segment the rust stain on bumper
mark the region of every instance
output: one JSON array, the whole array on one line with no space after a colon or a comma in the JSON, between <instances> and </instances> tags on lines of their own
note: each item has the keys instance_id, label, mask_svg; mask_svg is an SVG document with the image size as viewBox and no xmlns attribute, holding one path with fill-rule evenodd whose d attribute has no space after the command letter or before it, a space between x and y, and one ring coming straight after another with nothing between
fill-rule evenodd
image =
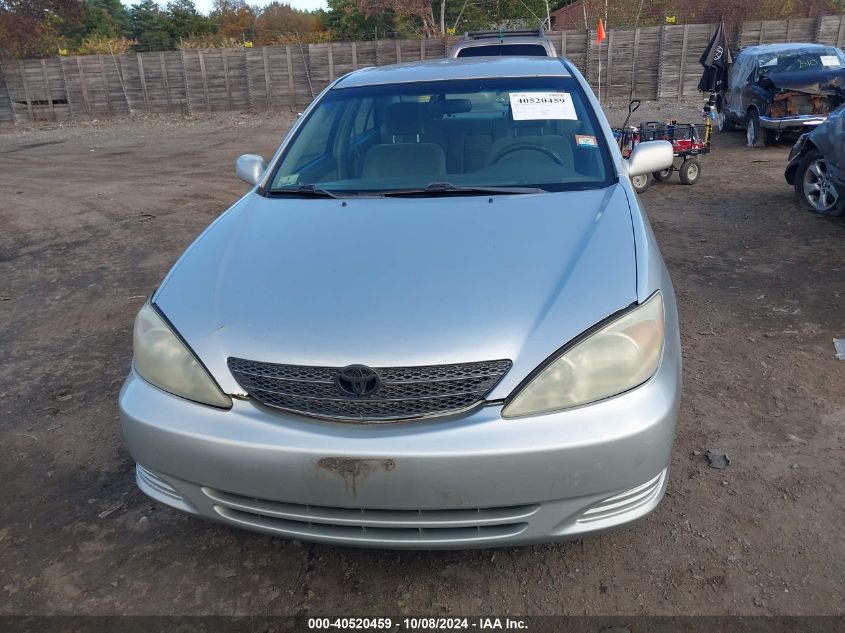
<instances>
[{"instance_id":1,"label":"rust stain on bumper","mask_svg":"<svg viewBox=\"0 0 845 633\"><path fill-rule=\"evenodd\" d=\"M362 459L342 457L323 457L317 462L318 468L339 476L343 479L347 489L353 496L357 496L357 485L359 480L363 479L371 473L380 470L391 472L397 467L393 459Z\"/></svg>"}]
</instances>

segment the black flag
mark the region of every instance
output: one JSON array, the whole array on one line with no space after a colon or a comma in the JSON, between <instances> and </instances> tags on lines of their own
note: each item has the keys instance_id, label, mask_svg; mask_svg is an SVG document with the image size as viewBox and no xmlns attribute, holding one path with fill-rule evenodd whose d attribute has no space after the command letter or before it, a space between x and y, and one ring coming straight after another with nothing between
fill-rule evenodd
<instances>
[{"instance_id":1,"label":"black flag","mask_svg":"<svg viewBox=\"0 0 845 633\"><path fill-rule=\"evenodd\" d=\"M732 59L723 22L722 21L699 59L699 63L705 68L698 86L700 92L719 92L726 87L729 67L732 63Z\"/></svg>"}]
</instances>

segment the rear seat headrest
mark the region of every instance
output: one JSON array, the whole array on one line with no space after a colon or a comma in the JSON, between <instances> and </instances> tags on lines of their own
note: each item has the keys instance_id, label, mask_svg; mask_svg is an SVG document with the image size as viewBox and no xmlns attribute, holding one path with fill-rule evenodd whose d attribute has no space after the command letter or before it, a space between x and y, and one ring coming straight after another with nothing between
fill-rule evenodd
<instances>
[{"instance_id":1,"label":"rear seat headrest","mask_svg":"<svg viewBox=\"0 0 845 633\"><path fill-rule=\"evenodd\" d=\"M388 105L386 110L385 121L385 125L387 134L395 136L405 136L418 135L423 132L423 120L424 110L427 106L427 103L415 102L398 102Z\"/></svg>"}]
</instances>

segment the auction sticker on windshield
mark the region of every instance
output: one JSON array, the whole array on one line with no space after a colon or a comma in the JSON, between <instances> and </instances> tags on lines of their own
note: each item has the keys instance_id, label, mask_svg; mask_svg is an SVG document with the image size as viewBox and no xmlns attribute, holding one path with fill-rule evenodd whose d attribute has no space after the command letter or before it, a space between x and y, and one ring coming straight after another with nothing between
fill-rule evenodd
<instances>
[{"instance_id":1,"label":"auction sticker on windshield","mask_svg":"<svg viewBox=\"0 0 845 633\"><path fill-rule=\"evenodd\" d=\"M517 121L524 120L577 120L577 115L570 94L565 92L541 92L519 93L513 92L509 94L513 120Z\"/></svg>"},{"instance_id":2,"label":"auction sticker on windshield","mask_svg":"<svg viewBox=\"0 0 845 633\"><path fill-rule=\"evenodd\" d=\"M578 147L598 147L596 137L589 135L577 135L576 133L575 137L576 143Z\"/></svg>"},{"instance_id":3,"label":"auction sticker on windshield","mask_svg":"<svg viewBox=\"0 0 845 633\"><path fill-rule=\"evenodd\" d=\"M835 55L823 55L819 57L821 62L825 67L836 67L841 66L839 58Z\"/></svg>"}]
</instances>

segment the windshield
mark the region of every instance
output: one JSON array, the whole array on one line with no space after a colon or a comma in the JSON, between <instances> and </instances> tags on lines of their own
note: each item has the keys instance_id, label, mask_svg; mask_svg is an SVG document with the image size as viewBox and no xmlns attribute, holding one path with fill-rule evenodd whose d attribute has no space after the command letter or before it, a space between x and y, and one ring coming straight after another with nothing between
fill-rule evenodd
<instances>
[{"instance_id":1,"label":"windshield","mask_svg":"<svg viewBox=\"0 0 845 633\"><path fill-rule=\"evenodd\" d=\"M370 194L424 189L433 185L441 190L480 188L538 188L551 191L608 187L614 176L607 148L594 113L575 80L567 77L539 78L483 79L391 84L332 90L315 106L286 149L270 181L270 193L319 190L323 193Z\"/></svg>"},{"instance_id":2,"label":"windshield","mask_svg":"<svg viewBox=\"0 0 845 633\"><path fill-rule=\"evenodd\" d=\"M815 71L845 67L845 56L838 48L830 47L826 48L801 49L767 53L759 56L758 63L758 78L762 76L786 72L809 71Z\"/></svg>"}]
</instances>

